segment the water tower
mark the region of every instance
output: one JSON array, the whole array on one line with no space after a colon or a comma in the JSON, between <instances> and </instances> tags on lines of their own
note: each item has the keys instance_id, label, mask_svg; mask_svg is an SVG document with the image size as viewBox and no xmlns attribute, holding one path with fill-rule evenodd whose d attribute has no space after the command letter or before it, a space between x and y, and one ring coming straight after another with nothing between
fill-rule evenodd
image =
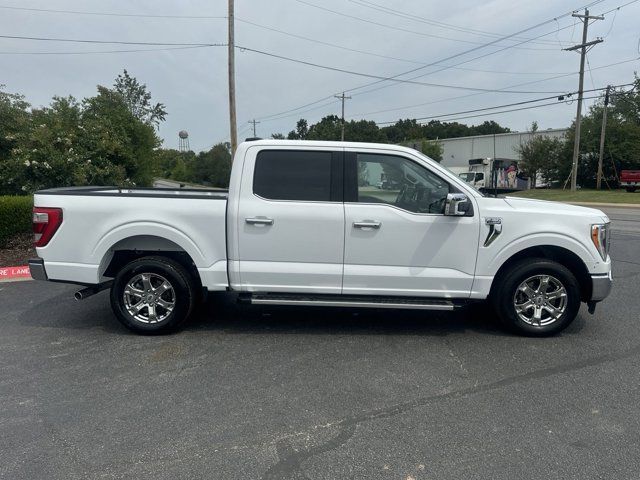
<instances>
[{"instance_id":1,"label":"water tower","mask_svg":"<svg viewBox=\"0 0 640 480\"><path fill-rule=\"evenodd\" d=\"M179 140L179 151L182 152L186 152L190 150L189 141L189 136L187 131L186 130L182 130L178 132Z\"/></svg>"}]
</instances>

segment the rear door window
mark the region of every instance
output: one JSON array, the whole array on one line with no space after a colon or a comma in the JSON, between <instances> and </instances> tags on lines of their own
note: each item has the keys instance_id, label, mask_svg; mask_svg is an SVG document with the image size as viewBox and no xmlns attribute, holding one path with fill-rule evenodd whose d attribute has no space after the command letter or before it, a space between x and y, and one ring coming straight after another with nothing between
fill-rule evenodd
<instances>
[{"instance_id":1,"label":"rear door window","mask_svg":"<svg viewBox=\"0 0 640 480\"><path fill-rule=\"evenodd\" d=\"M335 160L334 154L329 151L301 151L279 150L263 150L257 154L255 166L253 184L253 190L255 194L266 199L298 201L332 201L332 178L332 164Z\"/></svg>"}]
</instances>

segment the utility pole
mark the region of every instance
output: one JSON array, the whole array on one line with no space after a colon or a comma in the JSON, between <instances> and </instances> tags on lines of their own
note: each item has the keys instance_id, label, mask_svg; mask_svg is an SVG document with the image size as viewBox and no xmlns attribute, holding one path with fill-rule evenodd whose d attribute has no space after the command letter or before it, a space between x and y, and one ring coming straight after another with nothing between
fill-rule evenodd
<instances>
[{"instance_id":1,"label":"utility pole","mask_svg":"<svg viewBox=\"0 0 640 480\"><path fill-rule=\"evenodd\" d=\"M609 84L606 90L603 111L603 115L601 131L599 157L597 175L597 189L600 190L603 171L603 159L605 139L606 129L607 115L607 111L609 102L611 86Z\"/></svg>"},{"instance_id":2,"label":"utility pole","mask_svg":"<svg viewBox=\"0 0 640 480\"><path fill-rule=\"evenodd\" d=\"M344 141L345 123L344 113L345 111L345 100L347 99L351 99L351 97L349 96L345 96L345 92L341 92L343 93L340 95L334 95L335 98L341 99L342 106L341 123L341 141Z\"/></svg>"},{"instance_id":3,"label":"utility pole","mask_svg":"<svg viewBox=\"0 0 640 480\"><path fill-rule=\"evenodd\" d=\"M585 9L584 15L575 13L572 14L572 17L581 18L583 23L583 28L582 43L565 49L567 51L573 51L580 50L581 54L579 78L579 82L577 108L575 130L574 148L571 177L571 190L574 191L577 189L577 175L579 155L581 118L581 112L583 96L584 71L587 48L603 41L601 38L587 42L587 36L589 20L603 20L604 16L589 16L589 9Z\"/></svg>"},{"instance_id":4,"label":"utility pole","mask_svg":"<svg viewBox=\"0 0 640 480\"><path fill-rule=\"evenodd\" d=\"M237 146L236 104L235 99L235 53L234 30L234 0L228 0L228 72L229 94L229 107L230 129L231 150L232 158L233 159Z\"/></svg>"},{"instance_id":5,"label":"utility pole","mask_svg":"<svg viewBox=\"0 0 640 480\"><path fill-rule=\"evenodd\" d=\"M256 124L262 123L261 122L254 119L247 122L250 124L252 124L253 130L253 137L257 137L256 130Z\"/></svg>"}]
</instances>

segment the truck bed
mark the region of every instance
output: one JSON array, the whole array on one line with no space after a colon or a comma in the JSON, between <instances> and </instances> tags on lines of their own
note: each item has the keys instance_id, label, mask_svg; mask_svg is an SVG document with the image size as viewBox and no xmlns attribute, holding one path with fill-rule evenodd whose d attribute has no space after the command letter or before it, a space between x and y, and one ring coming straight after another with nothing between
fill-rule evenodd
<instances>
[{"instance_id":1,"label":"truck bed","mask_svg":"<svg viewBox=\"0 0 640 480\"><path fill-rule=\"evenodd\" d=\"M204 285L213 290L226 288L228 281L226 271L226 211L228 192L224 190L204 189L123 188L113 187L74 187L43 190L34 194L34 207L62 208L62 223L52 239L45 247L37 248L38 256L45 258L45 266L49 279L90 284L96 284L106 280L104 274L115 252L123 250L146 251L167 251L186 252L198 269Z\"/></svg>"}]
</instances>

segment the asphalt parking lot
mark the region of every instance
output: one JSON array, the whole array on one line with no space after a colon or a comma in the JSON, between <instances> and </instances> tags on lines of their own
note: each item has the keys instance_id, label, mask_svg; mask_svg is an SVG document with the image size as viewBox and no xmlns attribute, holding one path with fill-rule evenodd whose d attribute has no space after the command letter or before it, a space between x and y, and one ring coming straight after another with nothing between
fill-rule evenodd
<instances>
[{"instance_id":1,"label":"asphalt parking lot","mask_svg":"<svg viewBox=\"0 0 640 480\"><path fill-rule=\"evenodd\" d=\"M10 479L140 478L291 479L394 479L639 478L640 472L640 217L637 210L608 210L614 224L614 291L591 317L584 306L577 320L560 336L544 339L519 338L501 332L482 308L444 314L404 311L334 310L237 306L230 298L212 297L200 314L185 330L172 336L143 337L130 334L112 317L106 291L79 303L73 300L74 286L36 282L0 283L0 477Z\"/></svg>"}]
</instances>

